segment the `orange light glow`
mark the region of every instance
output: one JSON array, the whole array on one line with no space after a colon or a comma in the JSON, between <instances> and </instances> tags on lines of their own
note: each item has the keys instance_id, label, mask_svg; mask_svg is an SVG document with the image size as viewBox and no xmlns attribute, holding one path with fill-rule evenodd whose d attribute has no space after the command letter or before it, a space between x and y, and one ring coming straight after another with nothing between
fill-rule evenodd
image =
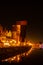
<instances>
[{"instance_id":1,"label":"orange light glow","mask_svg":"<svg viewBox=\"0 0 43 65\"><path fill-rule=\"evenodd\" d=\"M17 23L15 24L20 25L27 25L27 21L25 20L23 21L17 21Z\"/></svg>"},{"instance_id":2,"label":"orange light glow","mask_svg":"<svg viewBox=\"0 0 43 65\"><path fill-rule=\"evenodd\" d=\"M29 43L29 46L32 46L32 43Z\"/></svg>"},{"instance_id":3,"label":"orange light glow","mask_svg":"<svg viewBox=\"0 0 43 65\"><path fill-rule=\"evenodd\" d=\"M10 46L10 44L5 42L4 45L5 46Z\"/></svg>"},{"instance_id":4,"label":"orange light glow","mask_svg":"<svg viewBox=\"0 0 43 65\"><path fill-rule=\"evenodd\" d=\"M19 21L19 23L17 23L17 25L13 25L14 29L13 27L13 31L9 30L10 31L6 30L6 32L4 29L2 33L2 27L0 27L0 32L1 30L0 34L1 32L0 37L0 48L7 47L12 47L21 46L19 47L24 46L24 47L27 46L32 46L32 48L27 52L22 53L12 57L2 60L2 62L5 61L10 61L8 62L15 61L19 62L20 61L22 56L28 56L31 52L35 46L36 45L34 45L29 41L25 42L27 41L21 42L20 31L21 33L21 25L27 25L27 21ZM18 25L18 24L19 24L20 25Z\"/></svg>"}]
</instances>

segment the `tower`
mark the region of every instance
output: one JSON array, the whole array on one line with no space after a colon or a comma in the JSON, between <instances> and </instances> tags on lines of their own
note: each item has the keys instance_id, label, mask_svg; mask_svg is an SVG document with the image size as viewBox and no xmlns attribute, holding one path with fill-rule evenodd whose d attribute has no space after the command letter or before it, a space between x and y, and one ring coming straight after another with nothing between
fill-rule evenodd
<instances>
[{"instance_id":1,"label":"tower","mask_svg":"<svg viewBox=\"0 0 43 65\"><path fill-rule=\"evenodd\" d=\"M24 42L26 34L27 22L26 20L22 21L17 21L16 24L19 25L20 25L20 36L21 42Z\"/></svg>"}]
</instances>

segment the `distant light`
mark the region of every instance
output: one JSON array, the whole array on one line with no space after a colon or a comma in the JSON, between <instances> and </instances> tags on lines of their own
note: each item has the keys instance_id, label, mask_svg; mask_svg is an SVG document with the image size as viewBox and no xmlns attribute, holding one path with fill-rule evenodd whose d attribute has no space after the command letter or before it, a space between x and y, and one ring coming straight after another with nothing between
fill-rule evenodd
<instances>
[{"instance_id":1,"label":"distant light","mask_svg":"<svg viewBox=\"0 0 43 65\"><path fill-rule=\"evenodd\" d=\"M41 43L40 48L43 48L43 44L42 45Z\"/></svg>"}]
</instances>

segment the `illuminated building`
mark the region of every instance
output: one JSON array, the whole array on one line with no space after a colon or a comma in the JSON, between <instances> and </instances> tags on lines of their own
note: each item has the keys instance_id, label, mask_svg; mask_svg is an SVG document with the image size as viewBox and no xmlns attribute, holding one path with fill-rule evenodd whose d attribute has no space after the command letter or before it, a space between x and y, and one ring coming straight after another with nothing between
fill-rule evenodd
<instances>
[{"instance_id":1,"label":"illuminated building","mask_svg":"<svg viewBox=\"0 0 43 65\"><path fill-rule=\"evenodd\" d=\"M12 38L15 39L16 33L16 26L14 25L12 25Z\"/></svg>"},{"instance_id":2,"label":"illuminated building","mask_svg":"<svg viewBox=\"0 0 43 65\"><path fill-rule=\"evenodd\" d=\"M18 43L20 39L20 25L12 25L12 38L18 41L16 42Z\"/></svg>"},{"instance_id":3,"label":"illuminated building","mask_svg":"<svg viewBox=\"0 0 43 65\"><path fill-rule=\"evenodd\" d=\"M6 34L7 37L11 37L12 35L11 31L9 30Z\"/></svg>"},{"instance_id":4,"label":"illuminated building","mask_svg":"<svg viewBox=\"0 0 43 65\"><path fill-rule=\"evenodd\" d=\"M20 46L24 45L25 47L26 44L25 39L26 33L27 21L17 21L15 25L12 25L12 29L11 30L7 30L5 27L4 31L2 26L0 26L0 31L2 31L3 29L2 36L1 34L0 39L4 45L4 46L8 44L8 46L17 46L15 45L19 46L20 44ZM7 43L7 41L8 41L8 42Z\"/></svg>"},{"instance_id":5,"label":"illuminated building","mask_svg":"<svg viewBox=\"0 0 43 65\"><path fill-rule=\"evenodd\" d=\"M27 25L27 21L23 20L25 21L17 21L17 23L16 24L21 26L20 29L21 30L20 33L20 38L23 43L25 41L26 31Z\"/></svg>"}]
</instances>

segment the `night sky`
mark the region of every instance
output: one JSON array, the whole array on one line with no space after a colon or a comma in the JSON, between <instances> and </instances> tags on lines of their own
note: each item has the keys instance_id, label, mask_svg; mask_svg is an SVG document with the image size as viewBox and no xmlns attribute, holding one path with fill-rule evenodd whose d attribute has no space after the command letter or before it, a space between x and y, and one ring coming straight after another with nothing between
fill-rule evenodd
<instances>
[{"instance_id":1,"label":"night sky","mask_svg":"<svg viewBox=\"0 0 43 65\"><path fill-rule=\"evenodd\" d=\"M30 5L26 4L24 5L21 4L17 5L17 4L14 6L15 5L11 6L13 5L10 6L6 5L2 6L1 4L0 9L0 25L1 23L4 27L8 27L11 28L10 25L15 24L15 21L22 20L27 20L28 21L27 30L28 28L27 33L27 35L28 39L36 42L38 41L42 41L43 43L43 8L42 4L36 3L38 4L33 3L35 4L28 4Z\"/></svg>"}]
</instances>

